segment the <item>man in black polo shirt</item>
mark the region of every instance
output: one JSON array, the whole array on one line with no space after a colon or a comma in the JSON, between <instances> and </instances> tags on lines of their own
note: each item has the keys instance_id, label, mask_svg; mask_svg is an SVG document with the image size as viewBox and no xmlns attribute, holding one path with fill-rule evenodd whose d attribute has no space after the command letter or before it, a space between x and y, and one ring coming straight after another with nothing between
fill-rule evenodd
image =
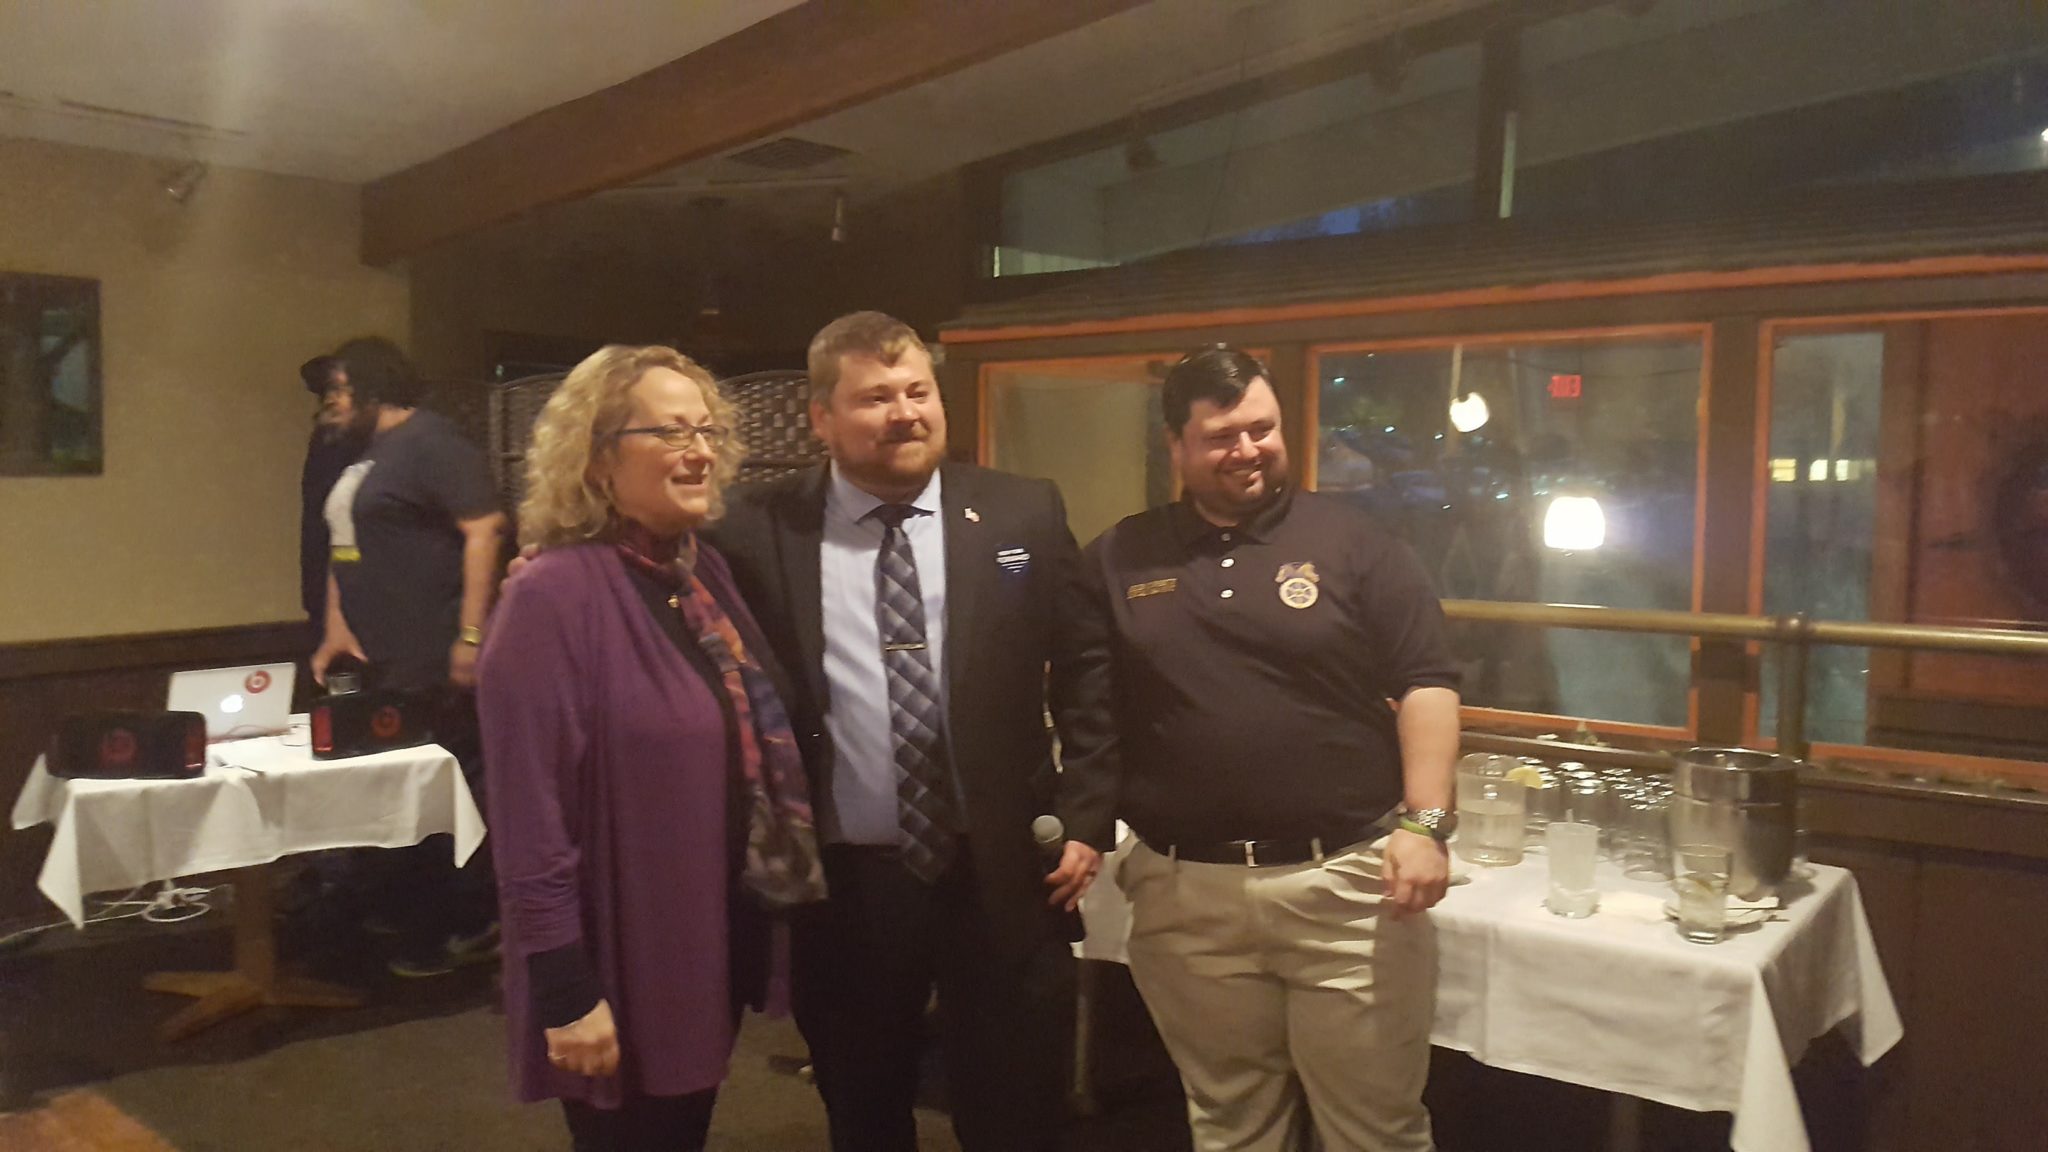
<instances>
[{"instance_id":1,"label":"man in black polo shirt","mask_svg":"<svg viewBox=\"0 0 2048 1152\"><path fill-rule=\"evenodd\" d=\"M1111 641L1123 777L1120 812L1141 838L1118 875L1133 907L1131 970L1186 1085L1196 1149L1293 1150L1311 1124L1328 1152L1431 1149L1430 1121L1422 1103L1435 989L1435 943L1426 911L1445 891L1459 703L1438 600L1414 554L1347 504L1292 487L1276 398L1260 362L1220 346L1189 355L1168 373L1162 402L1183 500L1125 519L1088 547L1088 569Z\"/></svg>"}]
</instances>

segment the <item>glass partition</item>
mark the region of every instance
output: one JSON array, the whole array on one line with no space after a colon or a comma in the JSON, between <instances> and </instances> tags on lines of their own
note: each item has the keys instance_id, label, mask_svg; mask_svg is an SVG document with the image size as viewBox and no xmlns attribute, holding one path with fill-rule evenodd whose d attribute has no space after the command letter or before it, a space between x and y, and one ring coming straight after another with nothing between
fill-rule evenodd
<instances>
[{"instance_id":1,"label":"glass partition","mask_svg":"<svg viewBox=\"0 0 2048 1152\"><path fill-rule=\"evenodd\" d=\"M1317 416L1314 485L1358 503L1415 547L1444 597L1678 610L1693 609L1703 340L1697 331L1400 348L1322 349L1316 357ZM1466 700L1473 705L1671 728L1689 726L1690 641L1680 638L1462 623L1452 629L1466 672Z\"/></svg>"},{"instance_id":2,"label":"glass partition","mask_svg":"<svg viewBox=\"0 0 2048 1152\"><path fill-rule=\"evenodd\" d=\"M1872 323L1849 330L1785 324L1774 331L1768 365L1769 429L1760 482L1765 490L1760 609L1771 614L1802 612L1816 618L2048 631L2048 390L2041 389L2039 366L2048 356L2048 312ZM2048 759L2048 666L2039 660L1928 652L1914 653L1819 646L1811 650L1806 721L1807 738L1816 744L2041 761ZM1759 686L1758 733L1768 738L1778 722L1775 653L1765 652Z\"/></svg>"},{"instance_id":3,"label":"glass partition","mask_svg":"<svg viewBox=\"0 0 2048 1152\"><path fill-rule=\"evenodd\" d=\"M1775 341L1772 355L1769 442L1764 481L1766 526L1763 611L1772 615L1803 613L1814 619L1845 621L1869 620L1877 504L1880 408L1885 338L1879 330L1787 335ZM1823 645L1810 650L1806 724L1808 740L1861 744L1865 738L1870 651ZM1764 734L1776 731L1778 699L1775 646L1766 646L1760 683L1759 728Z\"/></svg>"}]
</instances>

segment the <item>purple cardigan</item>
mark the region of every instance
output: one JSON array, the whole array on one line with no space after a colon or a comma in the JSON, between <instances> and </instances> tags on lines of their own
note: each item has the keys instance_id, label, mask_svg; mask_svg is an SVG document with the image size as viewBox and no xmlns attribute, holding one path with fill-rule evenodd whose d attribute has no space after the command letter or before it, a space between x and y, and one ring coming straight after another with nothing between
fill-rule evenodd
<instances>
[{"instance_id":1,"label":"purple cardigan","mask_svg":"<svg viewBox=\"0 0 2048 1152\"><path fill-rule=\"evenodd\" d=\"M732 1040L728 963L726 829L727 725L711 685L685 659L651 614L610 544L589 544L545 552L506 585L481 656L478 698L489 778L485 796L502 912L504 992L513 1087L520 1100L572 1099L612 1108L625 1094L677 1096L716 1086L725 1076ZM621 1070L614 1077L586 1078L551 1067L528 987L528 956L569 945L582 947L615 1014L621 1049ZM724 605L739 605L724 559L706 545L700 550L699 573Z\"/></svg>"}]
</instances>

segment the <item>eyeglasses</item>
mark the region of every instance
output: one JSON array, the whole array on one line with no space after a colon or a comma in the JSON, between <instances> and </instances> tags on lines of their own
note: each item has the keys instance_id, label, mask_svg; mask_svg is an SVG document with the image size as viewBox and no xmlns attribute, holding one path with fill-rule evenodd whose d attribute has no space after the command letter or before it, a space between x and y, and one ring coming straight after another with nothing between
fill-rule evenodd
<instances>
[{"instance_id":1,"label":"eyeglasses","mask_svg":"<svg viewBox=\"0 0 2048 1152\"><path fill-rule=\"evenodd\" d=\"M694 440L701 438L707 450L716 451L725 445L732 435L732 430L726 426L714 424L691 426L680 424L623 429L615 433L613 437L622 437L630 435L648 435L656 437L672 449L688 449Z\"/></svg>"}]
</instances>

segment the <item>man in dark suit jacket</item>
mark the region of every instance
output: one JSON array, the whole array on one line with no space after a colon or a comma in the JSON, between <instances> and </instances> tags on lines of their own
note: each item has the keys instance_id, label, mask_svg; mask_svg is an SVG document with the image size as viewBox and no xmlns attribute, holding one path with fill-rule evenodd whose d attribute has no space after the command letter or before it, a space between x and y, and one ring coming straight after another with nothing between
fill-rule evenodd
<instances>
[{"instance_id":1,"label":"man in dark suit jacket","mask_svg":"<svg viewBox=\"0 0 2048 1152\"><path fill-rule=\"evenodd\" d=\"M1082 638L1080 557L1054 484L945 461L945 417L929 354L912 329L880 313L856 313L828 325L811 344L812 425L832 456L830 465L735 492L714 536L789 680L789 708L816 794L830 897L794 922L794 1008L809 1045L837 1152L915 1152L914 1103L925 1009L936 986L938 1029L955 1129L965 1150L1054 1148L1062 1121L1074 965L1057 914L1078 902L1112 837L1114 797L1106 648ZM1033 841L1032 821L1046 813L1061 817L1068 837L1055 869ZM1055 772L1047 710L1060 731L1063 771Z\"/></svg>"}]
</instances>

